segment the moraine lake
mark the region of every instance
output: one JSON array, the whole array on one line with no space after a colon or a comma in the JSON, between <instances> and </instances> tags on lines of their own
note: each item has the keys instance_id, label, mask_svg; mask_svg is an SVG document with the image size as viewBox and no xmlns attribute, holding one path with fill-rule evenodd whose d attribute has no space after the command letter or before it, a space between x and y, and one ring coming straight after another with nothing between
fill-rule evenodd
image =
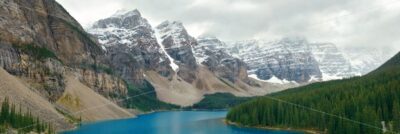
<instances>
[{"instance_id":1,"label":"moraine lake","mask_svg":"<svg viewBox=\"0 0 400 134\"><path fill-rule=\"evenodd\" d=\"M63 132L63 134L301 134L301 132L286 131L270 130L266 130L250 128L244 128L228 125L227 125L222 121L228 112L224 111L170 111L168 112L158 112L149 114L141 115L136 118L125 119L105 121L90 123L82 124L78 129L70 131Z\"/></svg>"}]
</instances>

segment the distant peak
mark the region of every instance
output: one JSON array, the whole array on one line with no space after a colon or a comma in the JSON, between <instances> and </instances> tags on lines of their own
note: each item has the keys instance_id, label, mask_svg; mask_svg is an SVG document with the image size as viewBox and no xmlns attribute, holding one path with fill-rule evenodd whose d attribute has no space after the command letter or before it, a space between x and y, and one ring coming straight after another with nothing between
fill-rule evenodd
<instances>
[{"instance_id":1,"label":"distant peak","mask_svg":"<svg viewBox=\"0 0 400 134\"><path fill-rule=\"evenodd\" d=\"M124 9L120 9L122 10L119 10L110 17L121 17L136 16L141 16L140 12L136 9L132 10Z\"/></svg>"}]
</instances>

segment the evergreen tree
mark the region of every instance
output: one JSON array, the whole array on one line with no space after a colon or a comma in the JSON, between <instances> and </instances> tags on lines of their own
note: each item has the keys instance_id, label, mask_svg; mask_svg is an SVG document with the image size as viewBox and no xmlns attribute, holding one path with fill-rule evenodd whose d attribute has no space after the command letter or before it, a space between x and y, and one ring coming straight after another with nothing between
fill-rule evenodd
<instances>
[{"instance_id":1,"label":"evergreen tree","mask_svg":"<svg viewBox=\"0 0 400 134\"><path fill-rule=\"evenodd\" d=\"M8 98L5 98L3 102L1 107L0 120L0 124L4 124L8 119L9 115L9 103Z\"/></svg>"},{"instance_id":2,"label":"evergreen tree","mask_svg":"<svg viewBox=\"0 0 400 134\"><path fill-rule=\"evenodd\" d=\"M27 114L23 114L20 106L18 111L16 111L16 105L10 103L8 99L6 98L5 98L1 105L0 116L0 133L5 133L9 127L13 129L17 129L18 133L27 133L35 131L33 132L41 133L45 132L50 133L54 133L54 130L51 128L47 128L45 124L37 117L33 116L29 110Z\"/></svg>"}]
</instances>

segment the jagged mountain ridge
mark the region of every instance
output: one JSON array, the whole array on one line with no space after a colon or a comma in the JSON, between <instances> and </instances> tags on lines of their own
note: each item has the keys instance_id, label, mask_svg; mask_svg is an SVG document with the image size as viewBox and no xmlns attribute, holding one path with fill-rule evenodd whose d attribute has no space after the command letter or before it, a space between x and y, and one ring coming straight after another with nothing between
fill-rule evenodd
<instances>
[{"instance_id":1,"label":"jagged mountain ridge","mask_svg":"<svg viewBox=\"0 0 400 134\"><path fill-rule=\"evenodd\" d=\"M228 46L228 50L231 54L241 58L247 63L249 64L249 72L252 74L256 74L260 79L267 80L276 77L282 80L295 81L299 83L304 83L308 82L312 79L318 79L323 78L319 68L318 63L314 57L308 44L307 40L303 39L284 38L284 39L276 41L271 42L257 41L247 41L231 43Z\"/></svg>"},{"instance_id":2,"label":"jagged mountain ridge","mask_svg":"<svg viewBox=\"0 0 400 134\"><path fill-rule=\"evenodd\" d=\"M297 37L293 38L284 38L280 40L271 41L255 40L232 42L228 42L227 48L228 52L237 57L241 57L249 66L249 74L256 74L261 79L267 80L275 77L277 69L264 69L267 68L280 68L277 70L284 68L284 61L275 61L271 59L278 59L275 57L283 57L292 61L291 64L296 63L306 65L305 63L309 63L307 68L311 73L310 77L299 77L305 79L293 79L297 82L303 82L327 80L338 79L360 75L359 70L355 69L348 57L332 43L310 43L304 38ZM289 76L278 75L277 78L283 80L294 80ZM291 72L290 69L285 72ZM300 67L295 67L291 69L299 68ZM294 56L295 53L299 55ZM305 69L304 67L300 72Z\"/></svg>"},{"instance_id":3,"label":"jagged mountain ridge","mask_svg":"<svg viewBox=\"0 0 400 134\"><path fill-rule=\"evenodd\" d=\"M234 57L226 52L224 48L226 44L217 38L213 36L208 35L204 35L197 38L198 41L198 45L194 47L195 56L198 63L207 66L213 72L218 76L225 78L232 82L242 81L250 85L255 85L248 79L247 68L247 64L238 58Z\"/></svg>"},{"instance_id":4,"label":"jagged mountain ridge","mask_svg":"<svg viewBox=\"0 0 400 134\"><path fill-rule=\"evenodd\" d=\"M179 76L189 83L192 83L196 79L196 75L194 70L197 70L197 66L195 57L192 48L197 45L197 41L193 37L189 35L181 22L173 21L164 21L155 28L159 36L160 42L166 52L173 60L173 62L179 66L177 72Z\"/></svg>"},{"instance_id":5,"label":"jagged mountain ridge","mask_svg":"<svg viewBox=\"0 0 400 134\"><path fill-rule=\"evenodd\" d=\"M142 83L144 79L144 71L153 70L164 76L169 77L172 73L172 69L168 66L170 62L160 46L157 42L153 29L145 18L143 18L138 10L132 10L134 11L120 12L116 12L118 13L108 18L97 21L91 28L87 30L90 33L97 37L103 48L106 52L106 56L116 72L129 82L136 84Z\"/></svg>"},{"instance_id":6,"label":"jagged mountain ridge","mask_svg":"<svg viewBox=\"0 0 400 134\"><path fill-rule=\"evenodd\" d=\"M201 100L204 94L223 92L227 92L232 93L238 96L252 96L265 94L267 90L261 90L259 85L248 77L245 63L238 59L233 57L226 53L220 54L213 52L204 54L209 57L206 63L201 63L196 54L200 48L207 49L202 47L202 40L198 40L190 36L181 22L173 21L166 21L152 28L145 18L143 18L138 10L131 10L133 11L118 12L114 15L96 22L87 31L97 37L102 45L111 64L123 78L137 82L145 80L149 81L155 88L158 98L163 101L179 105L188 106Z\"/></svg>"}]
</instances>

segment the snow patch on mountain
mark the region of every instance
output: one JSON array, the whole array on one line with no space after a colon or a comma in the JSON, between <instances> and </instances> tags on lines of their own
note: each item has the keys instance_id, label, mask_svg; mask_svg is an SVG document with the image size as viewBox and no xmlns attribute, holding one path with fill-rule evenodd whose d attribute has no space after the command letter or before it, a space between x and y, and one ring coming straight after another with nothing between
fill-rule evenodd
<instances>
[{"instance_id":1,"label":"snow patch on mountain","mask_svg":"<svg viewBox=\"0 0 400 134\"><path fill-rule=\"evenodd\" d=\"M309 43L310 47L313 54L319 65L319 67L324 78L322 79L327 80L338 79L350 77L354 76L355 74L352 70L351 64L350 64L349 60L345 58L341 51L337 48L335 44L331 43Z\"/></svg>"},{"instance_id":2,"label":"snow patch on mountain","mask_svg":"<svg viewBox=\"0 0 400 134\"><path fill-rule=\"evenodd\" d=\"M282 80L276 77L277 76L272 76L271 78L267 80L259 79L257 75L255 74L250 74L248 77L255 79L259 81L264 82L276 84L297 84L297 82L293 81L289 81L284 79Z\"/></svg>"},{"instance_id":3,"label":"snow patch on mountain","mask_svg":"<svg viewBox=\"0 0 400 134\"><path fill-rule=\"evenodd\" d=\"M184 28L182 23L178 21L172 21L174 22L166 21L165 21L159 25L158 32L160 36L160 38L164 40L168 37L172 38L173 39L173 43L171 43L175 45L171 46L168 46L168 48L178 48L183 46L188 43L184 43L188 40L187 39L182 33L183 31L187 32L186 31Z\"/></svg>"},{"instance_id":4,"label":"snow patch on mountain","mask_svg":"<svg viewBox=\"0 0 400 134\"><path fill-rule=\"evenodd\" d=\"M163 40L160 38L160 35L158 31L156 29L155 36L160 47L162 51L168 58L169 59L171 68L176 72L178 72L179 68L179 67L175 62L175 61L166 51L164 45L163 46L161 41Z\"/></svg>"},{"instance_id":5,"label":"snow patch on mountain","mask_svg":"<svg viewBox=\"0 0 400 134\"><path fill-rule=\"evenodd\" d=\"M105 19L100 20L94 23L92 27L86 29L87 32L92 34L98 38L99 43L106 47L123 44L131 48L137 46L138 39L137 37L145 31L149 29L152 29L150 25L146 19L142 18L140 12L137 10L128 11L126 10L121 10L116 13L110 17Z\"/></svg>"},{"instance_id":6,"label":"snow patch on mountain","mask_svg":"<svg viewBox=\"0 0 400 134\"><path fill-rule=\"evenodd\" d=\"M257 40L250 40L246 41L234 42L231 44L227 45L227 49L231 55L234 55L239 58L243 60L249 66L248 71L249 74L256 74L261 79L267 80L274 76L283 79L295 81L300 82L307 82L310 80L311 76L322 77L322 76L317 63L312 54L307 40L303 38L284 38L280 40L269 41Z\"/></svg>"}]
</instances>

